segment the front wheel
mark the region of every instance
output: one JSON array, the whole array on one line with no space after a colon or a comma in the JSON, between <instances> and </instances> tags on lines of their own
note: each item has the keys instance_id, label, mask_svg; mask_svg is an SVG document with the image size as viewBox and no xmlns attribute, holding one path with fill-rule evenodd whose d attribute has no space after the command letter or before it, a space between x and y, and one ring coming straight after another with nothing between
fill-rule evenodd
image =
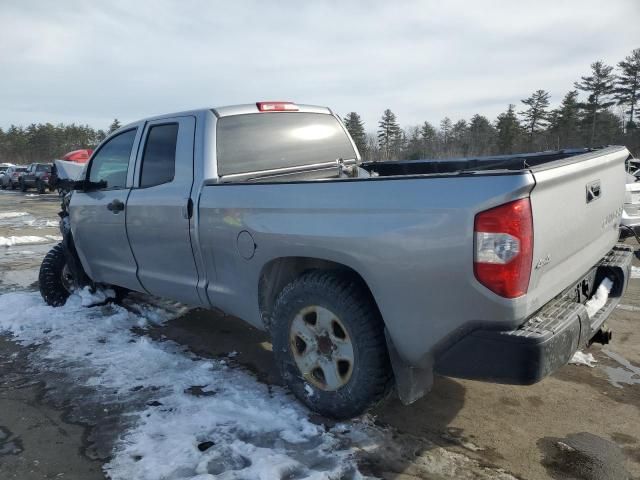
<instances>
[{"instance_id":1,"label":"front wheel","mask_svg":"<svg viewBox=\"0 0 640 480\"><path fill-rule=\"evenodd\" d=\"M43 183L44 182L38 181L36 186L38 194L44 194L45 192L45 187Z\"/></svg>"},{"instance_id":2,"label":"front wheel","mask_svg":"<svg viewBox=\"0 0 640 480\"><path fill-rule=\"evenodd\" d=\"M47 304L51 306L56 307L64 305L74 289L74 280L66 260L63 246L61 243L54 246L46 255L41 265L39 273L39 289L42 297Z\"/></svg>"},{"instance_id":3,"label":"front wheel","mask_svg":"<svg viewBox=\"0 0 640 480\"><path fill-rule=\"evenodd\" d=\"M284 288L275 303L272 322L273 352L282 377L294 395L311 409L323 415L339 419L346 419L359 415L384 398L392 386L392 377L382 319L369 293L360 282L348 275L327 271L312 271L304 274Z\"/></svg>"},{"instance_id":4,"label":"front wheel","mask_svg":"<svg viewBox=\"0 0 640 480\"><path fill-rule=\"evenodd\" d=\"M27 188L25 183L22 181L19 183L20 189L22 192L26 192Z\"/></svg>"}]
</instances>

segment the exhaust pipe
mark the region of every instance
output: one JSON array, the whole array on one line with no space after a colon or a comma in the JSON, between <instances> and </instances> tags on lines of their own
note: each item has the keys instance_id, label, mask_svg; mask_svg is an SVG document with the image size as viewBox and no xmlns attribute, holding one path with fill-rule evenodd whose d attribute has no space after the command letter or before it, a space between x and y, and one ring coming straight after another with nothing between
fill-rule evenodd
<instances>
[{"instance_id":1,"label":"exhaust pipe","mask_svg":"<svg viewBox=\"0 0 640 480\"><path fill-rule=\"evenodd\" d=\"M612 331L608 327L608 326L603 324L599 330L595 334L590 341L590 344L597 343L604 345L607 345L611 341L612 337Z\"/></svg>"}]
</instances>

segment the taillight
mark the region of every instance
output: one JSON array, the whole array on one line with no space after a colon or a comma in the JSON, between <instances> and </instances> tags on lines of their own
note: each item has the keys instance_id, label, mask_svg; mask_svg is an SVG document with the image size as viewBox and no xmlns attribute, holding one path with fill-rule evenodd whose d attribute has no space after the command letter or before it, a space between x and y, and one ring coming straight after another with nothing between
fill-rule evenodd
<instances>
[{"instance_id":1,"label":"taillight","mask_svg":"<svg viewBox=\"0 0 640 480\"><path fill-rule=\"evenodd\" d=\"M259 111L263 112L268 111L298 111L299 109L297 105L291 102L257 102L256 104Z\"/></svg>"},{"instance_id":2,"label":"taillight","mask_svg":"<svg viewBox=\"0 0 640 480\"><path fill-rule=\"evenodd\" d=\"M533 231L532 214L530 200L528 198L517 200L476 214L474 226L475 239L474 272L475 276L480 283L495 293L503 297L512 298L518 297L527 293L532 265L533 241Z\"/></svg>"}]
</instances>

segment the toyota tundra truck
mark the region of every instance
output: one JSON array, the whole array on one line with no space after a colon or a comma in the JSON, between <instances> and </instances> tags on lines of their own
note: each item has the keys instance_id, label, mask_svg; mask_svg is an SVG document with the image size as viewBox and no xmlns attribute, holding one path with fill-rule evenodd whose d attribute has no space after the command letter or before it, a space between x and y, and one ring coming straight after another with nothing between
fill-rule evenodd
<instances>
[{"instance_id":1,"label":"toyota tundra truck","mask_svg":"<svg viewBox=\"0 0 640 480\"><path fill-rule=\"evenodd\" d=\"M611 336L604 323L626 290L633 250L617 243L625 191L627 149L620 146L477 158L363 163L352 139L337 116L329 108L283 102L259 102L253 104L204 109L148 118L123 127L106 138L91 156L85 176L65 199L61 225L63 240L43 259L38 284L47 304L60 307L75 288L111 286L120 294L133 290L199 307L220 309L270 333L274 357L285 384L309 408L327 416L345 419L359 414L385 397L393 386L406 404L428 392L435 374L511 384L533 384L567 363L576 350Z\"/></svg>"}]
</instances>

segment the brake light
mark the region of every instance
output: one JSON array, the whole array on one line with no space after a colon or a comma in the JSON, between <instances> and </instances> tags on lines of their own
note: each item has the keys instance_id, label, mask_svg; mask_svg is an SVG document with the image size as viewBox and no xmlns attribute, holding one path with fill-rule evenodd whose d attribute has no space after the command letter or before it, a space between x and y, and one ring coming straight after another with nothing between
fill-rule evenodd
<instances>
[{"instance_id":1,"label":"brake light","mask_svg":"<svg viewBox=\"0 0 640 480\"><path fill-rule=\"evenodd\" d=\"M533 243L533 231L532 214L530 200L528 198L518 200L487 210L476 215L474 225L475 240L474 273L477 280L491 291L505 298L515 298L527 293L532 265Z\"/></svg>"},{"instance_id":2,"label":"brake light","mask_svg":"<svg viewBox=\"0 0 640 480\"><path fill-rule=\"evenodd\" d=\"M278 102L274 101L272 102L258 102L256 103L258 110L262 112L269 111L298 111L299 109L297 105L291 102Z\"/></svg>"}]
</instances>

